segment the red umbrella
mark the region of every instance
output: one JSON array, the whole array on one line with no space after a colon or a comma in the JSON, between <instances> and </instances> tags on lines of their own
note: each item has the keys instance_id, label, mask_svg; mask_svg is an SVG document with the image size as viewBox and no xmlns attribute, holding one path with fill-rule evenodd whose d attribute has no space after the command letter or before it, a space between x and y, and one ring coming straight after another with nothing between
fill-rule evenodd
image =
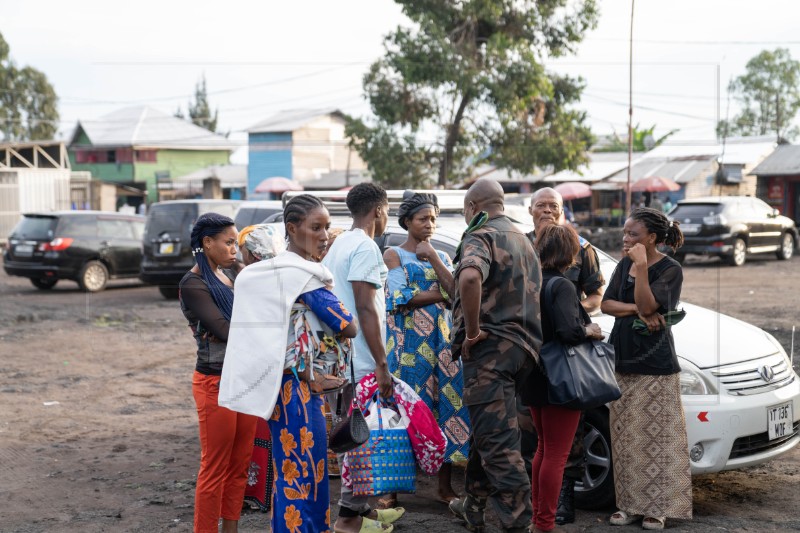
<instances>
[{"instance_id":1,"label":"red umbrella","mask_svg":"<svg viewBox=\"0 0 800 533\"><path fill-rule=\"evenodd\" d=\"M681 186L671 179L657 176L651 176L639 180L632 184L631 191L636 192L672 192L680 190Z\"/></svg>"},{"instance_id":2,"label":"red umbrella","mask_svg":"<svg viewBox=\"0 0 800 533\"><path fill-rule=\"evenodd\" d=\"M288 191L298 191L303 190L303 186L295 181L282 177L276 177L278 176L268 178L259 183L258 185L254 190L255 193L275 193L273 194L282 193Z\"/></svg>"},{"instance_id":3,"label":"red umbrella","mask_svg":"<svg viewBox=\"0 0 800 533\"><path fill-rule=\"evenodd\" d=\"M575 199L584 198L592 196L592 191L589 185L579 182L564 182L555 186L554 189L561 194L563 200L567 201Z\"/></svg>"}]
</instances>

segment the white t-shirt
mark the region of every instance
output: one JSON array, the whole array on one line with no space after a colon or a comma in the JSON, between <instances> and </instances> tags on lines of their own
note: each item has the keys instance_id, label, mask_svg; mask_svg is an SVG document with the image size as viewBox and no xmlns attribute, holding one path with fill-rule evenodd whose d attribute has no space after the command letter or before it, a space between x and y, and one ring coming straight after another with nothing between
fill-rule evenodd
<instances>
[{"instance_id":1,"label":"white t-shirt","mask_svg":"<svg viewBox=\"0 0 800 533\"><path fill-rule=\"evenodd\" d=\"M322 261L325 266L333 273L335 284L333 292L344 305L353 315L357 315L357 307L351 282L358 281L369 282L375 286L375 306L379 317L381 330L379 334L382 340L386 338L386 310L384 288L388 270L384 262L379 247L362 229L348 230L338 236ZM375 370L375 361L370 351L363 333L362 325L359 321L359 331L353 343L355 377L357 381Z\"/></svg>"}]
</instances>

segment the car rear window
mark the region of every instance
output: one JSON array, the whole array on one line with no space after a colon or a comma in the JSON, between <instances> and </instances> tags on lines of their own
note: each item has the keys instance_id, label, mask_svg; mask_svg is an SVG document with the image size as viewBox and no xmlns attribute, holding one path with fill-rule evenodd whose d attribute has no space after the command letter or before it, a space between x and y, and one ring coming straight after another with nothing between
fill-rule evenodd
<instances>
[{"instance_id":1,"label":"car rear window","mask_svg":"<svg viewBox=\"0 0 800 533\"><path fill-rule=\"evenodd\" d=\"M58 226L57 233L59 237L84 238L93 238L97 236L97 219L93 216L63 216Z\"/></svg>"},{"instance_id":2,"label":"car rear window","mask_svg":"<svg viewBox=\"0 0 800 533\"><path fill-rule=\"evenodd\" d=\"M670 213L670 217L675 219L684 218L699 218L716 215L722 212L724 205L717 203L709 203L707 204L680 204Z\"/></svg>"},{"instance_id":3,"label":"car rear window","mask_svg":"<svg viewBox=\"0 0 800 533\"><path fill-rule=\"evenodd\" d=\"M38 240L51 240L54 236L53 232L57 222L57 218L50 216L25 216L17 225L11 233L11 238Z\"/></svg>"},{"instance_id":4,"label":"car rear window","mask_svg":"<svg viewBox=\"0 0 800 533\"><path fill-rule=\"evenodd\" d=\"M165 233L171 233L179 236L188 231L197 216L197 206L193 204L162 204L152 206L148 215L146 230L146 238L151 239L156 238Z\"/></svg>"}]
</instances>

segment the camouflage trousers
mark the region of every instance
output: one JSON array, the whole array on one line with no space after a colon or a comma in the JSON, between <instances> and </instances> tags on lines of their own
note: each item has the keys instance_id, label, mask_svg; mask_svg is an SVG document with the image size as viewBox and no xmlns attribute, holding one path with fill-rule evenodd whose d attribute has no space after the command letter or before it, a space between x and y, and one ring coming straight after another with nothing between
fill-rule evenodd
<instances>
[{"instance_id":1,"label":"camouflage trousers","mask_svg":"<svg viewBox=\"0 0 800 533\"><path fill-rule=\"evenodd\" d=\"M517 390L532 368L533 361L526 352L508 340L491 337L472 348L470 356L463 359L464 387L464 404L468 407L472 428L469 456L465 474L466 492L481 504L490 501L504 529L527 528L531 523L532 513L530 476L526 470L520 448L520 430L517 414Z\"/></svg>"}]
</instances>

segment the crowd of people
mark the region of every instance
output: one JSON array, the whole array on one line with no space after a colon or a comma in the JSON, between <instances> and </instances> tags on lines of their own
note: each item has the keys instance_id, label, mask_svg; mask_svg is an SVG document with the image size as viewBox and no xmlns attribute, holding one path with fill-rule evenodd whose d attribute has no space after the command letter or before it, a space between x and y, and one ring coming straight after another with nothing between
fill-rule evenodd
<instances>
[{"instance_id":1,"label":"crowd of people","mask_svg":"<svg viewBox=\"0 0 800 533\"><path fill-rule=\"evenodd\" d=\"M407 510L398 506L398 494L384 494L372 509L369 499L342 482L336 519L332 522L328 474L346 459L327 450L326 415L353 386L344 369L351 363L355 381L374 375L381 398L392 399L398 379L414 390L432 413L448 442L438 478L438 499L472 531L484 531L486 505L491 505L504 532L558 531L561 525L574 521L574 485L584 470L582 412L549 402L547 377L538 361L542 344L556 340L572 346L604 335L589 316L599 310L616 318L609 340L616 353L616 378L623 396L609 406L617 509L608 521L615 526L641 521L643 529L663 529L666 518L691 519L692 507L688 452L674 344L664 314L675 309L681 290L681 265L659 251L659 244L677 248L683 243L680 228L658 209L635 208L624 223L623 257L606 288L595 250L565 221L563 200L554 189L540 189L532 196L530 212L536 230L525 235L504 213L504 192L496 180L477 180L463 197L466 229L454 258L430 245L440 211L435 193L406 193L396 220L407 233L407 240L382 252L373 239L384 232L390 216L386 191L369 182L351 188L346 199L353 226L333 237L327 208L315 195L296 195L284 206L284 233L269 224L236 229L231 219L211 212L196 219L190 241L197 263L180 282L180 304L198 348L192 386L198 414L201 457L196 486L194 532L234 532L245 500L271 514L272 532L391 532ZM465 463L463 496L452 485L453 463ZM635 335L631 326L638 317L651 335Z\"/></svg>"}]
</instances>

